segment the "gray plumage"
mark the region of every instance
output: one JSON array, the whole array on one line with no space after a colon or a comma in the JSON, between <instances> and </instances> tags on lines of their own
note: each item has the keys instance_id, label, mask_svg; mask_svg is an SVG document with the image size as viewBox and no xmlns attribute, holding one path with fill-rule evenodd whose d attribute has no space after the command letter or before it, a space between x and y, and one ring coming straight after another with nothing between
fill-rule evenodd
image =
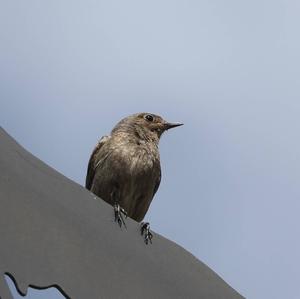
<instances>
[{"instance_id":1,"label":"gray plumage","mask_svg":"<svg viewBox=\"0 0 300 299\"><path fill-rule=\"evenodd\" d=\"M143 219L160 184L161 178L161 172L159 152L158 146L159 140L163 132L171 128L181 125L169 123L163 120L160 116L148 113L138 113L125 118L116 125L109 136L102 137L93 151L89 161L86 180L86 188L110 204L113 205L117 203L127 212L128 216L139 222Z\"/></svg>"}]
</instances>

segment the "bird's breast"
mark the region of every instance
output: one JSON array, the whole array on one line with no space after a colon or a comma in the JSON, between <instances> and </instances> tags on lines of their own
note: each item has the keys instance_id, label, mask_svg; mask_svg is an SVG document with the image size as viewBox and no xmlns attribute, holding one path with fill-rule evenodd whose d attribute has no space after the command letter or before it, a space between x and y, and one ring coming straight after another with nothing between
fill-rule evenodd
<instances>
[{"instance_id":1,"label":"bird's breast","mask_svg":"<svg viewBox=\"0 0 300 299\"><path fill-rule=\"evenodd\" d=\"M135 154L131 156L129 163L130 165L130 171L132 175L144 175L150 172L152 172L155 167L159 162L159 156L158 151L156 151L148 147L144 146L138 146L140 147L136 147Z\"/></svg>"},{"instance_id":2,"label":"bird's breast","mask_svg":"<svg viewBox=\"0 0 300 299\"><path fill-rule=\"evenodd\" d=\"M157 146L153 144L149 143L140 143L124 141L123 142L118 142L110 151L109 163L111 170L123 176L128 176L129 180L137 178L141 176L145 179L150 175L150 177L155 169L160 168L159 156L159 152Z\"/></svg>"}]
</instances>

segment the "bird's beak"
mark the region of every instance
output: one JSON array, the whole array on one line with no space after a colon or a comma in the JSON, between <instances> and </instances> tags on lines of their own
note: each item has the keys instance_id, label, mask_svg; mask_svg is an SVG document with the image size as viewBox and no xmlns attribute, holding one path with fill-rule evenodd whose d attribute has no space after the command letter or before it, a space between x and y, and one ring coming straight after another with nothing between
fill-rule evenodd
<instances>
[{"instance_id":1,"label":"bird's beak","mask_svg":"<svg viewBox=\"0 0 300 299\"><path fill-rule=\"evenodd\" d=\"M179 127L177 126L181 126L184 124L180 123L173 123L165 122L164 125L164 129L167 130L168 130L172 128Z\"/></svg>"}]
</instances>

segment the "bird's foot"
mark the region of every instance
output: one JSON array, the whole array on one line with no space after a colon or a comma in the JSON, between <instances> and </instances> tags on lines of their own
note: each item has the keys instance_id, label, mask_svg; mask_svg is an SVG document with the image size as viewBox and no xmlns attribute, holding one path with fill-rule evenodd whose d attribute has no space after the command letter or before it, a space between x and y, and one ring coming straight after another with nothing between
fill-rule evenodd
<instances>
[{"instance_id":1,"label":"bird's foot","mask_svg":"<svg viewBox=\"0 0 300 299\"><path fill-rule=\"evenodd\" d=\"M141 225L141 235L144 236L144 241L147 245L150 242L152 245L152 241L153 235L150 230L150 226L149 222L142 222Z\"/></svg>"},{"instance_id":2,"label":"bird's foot","mask_svg":"<svg viewBox=\"0 0 300 299\"><path fill-rule=\"evenodd\" d=\"M126 220L127 216L127 213L122 207L121 208L119 204L115 203L114 208L115 222L117 222L121 228L123 224L125 228L127 228L125 223L124 218L124 216Z\"/></svg>"}]
</instances>

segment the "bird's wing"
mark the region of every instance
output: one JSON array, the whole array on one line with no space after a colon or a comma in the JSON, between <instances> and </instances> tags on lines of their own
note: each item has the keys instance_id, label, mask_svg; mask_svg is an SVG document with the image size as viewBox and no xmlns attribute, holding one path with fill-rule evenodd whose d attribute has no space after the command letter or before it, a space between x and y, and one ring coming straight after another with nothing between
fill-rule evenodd
<instances>
[{"instance_id":1,"label":"bird's wing","mask_svg":"<svg viewBox=\"0 0 300 299\"><path fill-rule=\"evenodd\" d=\"M159 187L161 180L161 169L159 164L159 171L155 184L154 190L153 192L153 196L155 195Z\"/></svg>"},{"instance_id":2,"label":"bird's wing","mask_svg":"<svg viewBox=\"0 0 300 299\"><path fill-rule=\"evenodd\" d=\"M85 185L86 189L90 190L92 186L96 168L97 168L97 155L101 149L102 147L107 141L110 137L111 136L103 136L99 141L92 153L89 160L87 172L86 181Z\"/></svg>"}]
</instances>

